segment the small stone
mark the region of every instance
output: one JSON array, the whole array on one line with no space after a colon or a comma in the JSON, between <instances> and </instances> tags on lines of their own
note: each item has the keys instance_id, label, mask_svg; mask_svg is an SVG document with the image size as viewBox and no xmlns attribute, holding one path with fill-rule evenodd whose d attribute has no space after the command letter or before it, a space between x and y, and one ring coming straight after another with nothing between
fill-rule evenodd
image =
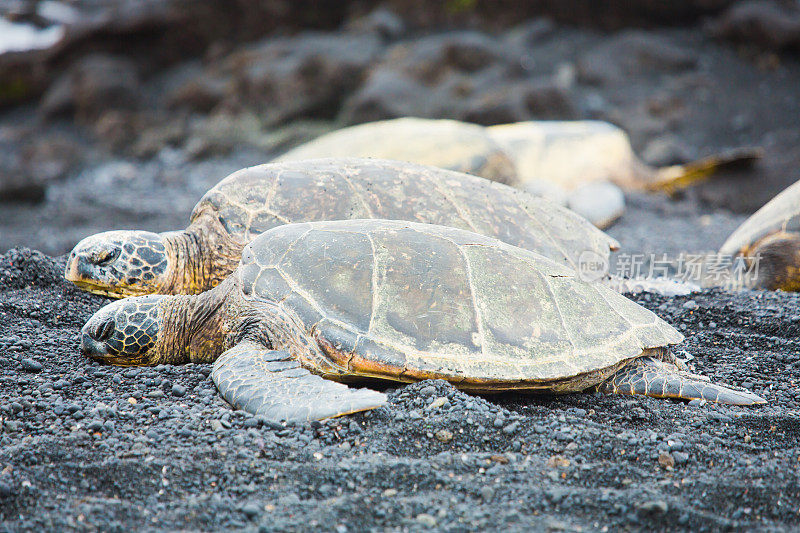
<instances>
[{"instance_id":1,"label":"small stone","mask_svg":"<svg viewBox=\"0 0 800 533\"><path fill-rule=\"evenodd\" d=\"M432 528L436 526L437 522L435 518L431 515L426 513L422 513L416 516L416 520L421 524L427 527Z\"/></svg>"},{"instance_id":2,"label":"small stone","mask_svg":"<svg viewBox=\"0 0 800 533\"><path fill-rule=\"evenodd\" d=\"M428 397L433 395L436 391L434 387L429 385L429 386L422 387L419 391L419 394L424 397Z\"/></svg>"},{"instance_id":3,"label":"small stone","mask_svg":"<svg viewBox=\"0 0 800 533\"><path fill-rule=\"evenodd\" d=\"M510 435L511 434L515 433L519 427L519 421L515 421L503 428L503 432Z\"/></svg>"},{"instance_id":4,"label":"small stone","mask_svg":"<svg viewBox=\"0 0 800 533\"><path fill-rule=\"evenodd\" d=\"M440 429L435 432L434 435L436 439L443 443L449 443L453 438L453 434L450 430L444 429Z\"/></svg>"},{"instance_id":5,"label":"small stone","mask_svg":"<svg viewBox=\"0 0 800 533\"><path fill-rule=\"evenodd\" d=\"M689 457L688 453L677 451L672 454L675 464L680 465L684 464L688 461Z\"/></svg>"},{"instance_id":6,"label":"small stone","mask_svg":"<svg viewBox=\"0 0 800 533\"><path fill-rule=\"evenodd\" d=\"M217 419L214 419L209 422L209 424L212 430L216 432L220 432L223 431L223 426L221 421Z\"/></svg>"},{"instance_id":7,"label":"small stone","mask_svg":"<svg viewBox=\"0 0 800 533\"><path fill-rule=\"evenodd\" d=\"M547 462L547 466L551 468L566 468L570 466L570 461L561 455L555 455L550 457Z\"/></svg>"},{"instance_id":8,"label":"small stone","mask_svg":"<svg viewBox=\"0 0 800 533\"><path fill-rule=\"evenodd\" d=\"M179 384L173 384L171 390L173 396L179 397L183 397L186 393L186 388L183 386Z\"/></svg>"},{"instance_id":9,"label":"small stone","mask_svg":"<svg viewBox=\"0 0 800 533\"><path fill-rule=\"evenodd\" d=\"M688 300L683 304L683 308L690 310L695 310L699 308L699 306L696 301L692 300Z\"/></svg>"},{"instance_id":10,"label":"small stone","mask_svg":"<svg viewBox=\"0 0 800 533\"><path fill-rule=\"evenodd\" d=\"M147 393L147 397L152 398L162 398L164 397L164 393L159 388L155 390L150 391Z\"/></svg>"},{"instance_id":11,"label":"small stone","mask_svg":"<svg viewBox=\"0 0 800 533\"><path fill-rule=\"evenodd\" d=\"M429 409L437 409L443 406L447 403L448 403L448 399L445 397L437 397L437 398L433 400L429 406Z\"/></svg>"},{"instance_id":12,"label":"small stone","mask_svg":"<svg viewBox=\"0 0 800 533\"><path fill-rule=\"evenodd\" d=\"M241 508L242 513L249 519L253 519L257 517L261 512L260 506L255 503L251 502L243 505Z\"/></svg>"},{"instance_id":13,"label":"small stone","mask_svg":"<svg viewBox=\"0 0 800 533\"><path fill-rule=\"evenodd\" d=\"M672 469L675 464L675 460L671 454L664 451L660 451L658 458L658 462L660 466L666 469Z\"/></svg>"},{"instance_id":14,"label":"small stone","mask_svg":"<svg viewBox=\"0 0 800 533\"><path fill-rule=\"evenodd\" d=\"M21 360L22 369L28 372L39 372L43 369L43 365L37 361L29 358Z\"/></svg>"},{"instance_id":15,"label":"small stone","mask_svg":"<svg viewBox=\"0 0 800 533\"><path fill-rule=\"evenodd\" d=\"M640 504L636 507L643 513L648 514L662 514L668 512L668 505L665 501L661 500L650 500L652 501L647 501Z\"/></svg>"},{"instance_id":16,"label":"small stone","mask_svg":"<svg viewBox=\"0 0 800 533\"><path fill-rule=\"evenodd\" d=\"M482 487L480 492L481 494L481 498L485 501L487 502L492 500L494 496L495 492L493 488L489 486L486 486Z\"/></svg>"},{"instance_id":17,"label":"small stone","mask_svg":"<svg viewBox=\"0 0 800 533\"><path fill-rule=\"evenodd\" d=\"M390 488L385 490L382 492L383 497L392 497L398 494L398 490L397 490L393 488Z\"/></svg>"}]
</instances>

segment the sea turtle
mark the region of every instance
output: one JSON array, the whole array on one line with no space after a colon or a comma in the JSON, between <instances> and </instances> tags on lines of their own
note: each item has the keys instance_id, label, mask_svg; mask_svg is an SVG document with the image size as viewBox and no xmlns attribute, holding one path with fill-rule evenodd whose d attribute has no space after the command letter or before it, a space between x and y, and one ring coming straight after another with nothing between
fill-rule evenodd
<instances>
[{"instance_id":1,"label":"sea turtle","mask_svg":"<svg viewBox=\"0 0 800 533\"><path fill-rule=\"evenodd\" d=\"M737 256L750 261L758 261L758 265L750 265L753 276L745 280L748 287L772 290L796 291L800 290L800 182L796 182L779 194L755 213L730 235L719 251L721 257Z\"/></svg>"},{"instance_id":2,"label":"sea turtle","mask_svg":"<svg viewBox=\"0 0 800 533\"><path fill-rule=\"evenodd\" d=\"M404 162L343 158L334 158L256 166L233 173L205 194L194 209L187 230L157 234L140 231L111 231L88 237L80 242L70 254L65 273L67 279L92 292L114 297L159 293L197 293L215 286L236 268L243 247L259 234L281 224L293 222L363 218L397 219L440 224L472 230L542 254L559 263L576 267L585 257L607 266L610 250L618 248L618 243L577 215L548 201L507 186L466 174Z\"/></svg>"},{"instance_id":3,"label":"sea turtle","mask_svg":"<svg viewBox=\"0 0 800 533\"><path fill-rule=\"evenodd\" d=\"M145 365L214 362L212 377L223 397L235 406L274 420L321 419L378 407L387 401L383 394L367 389L352 389L340 383L366 378L411 382L429 378L444 379L467 391L492 392L507 390L575 392L594 388L603 392L705 400L735 404L764 403L763 399L747 391L738 391L679 370L668 346L681 342L684 336L656 315L600 284L581 281L573 270L531 252L476 233L443 226L373 219L286 224L263 233L243 250L240 267L217 288L199 295L150 295L113 302L97 312L81 330L82 351L92 358L119 365Z\"/></svg>"},{"instance_id":4,"label":"sea turtle","mask_svg":"<svg viewBox=\"0 0 800 533\"><path fill-rule=\"evenodd\" d=\"M760 151L746 148L733 150L682 165L654 168L641 161L633 151L628 135L621 129L607 122L591 121L529 121L492 126L487 128L490 137L497 142L515 163L516 174L512 186L537 188L536 181L541 180L556 184L568 192L590 183L600 181L611 182L626 190L660 190L671 192L708 177L724 167L750 163L760 156Z\"/></svg>"},{"instance_id":5,"label":"sea turtle","mask_svg":"<svg viewBox=\"0 0 800 533\"><path fill-rule=\"evenodd\" d=\"M370 157L412 162L473 174L502 183L508 183L515 180L515 166L499 145L493 141L482 126L453 120L406 117L362 124L333 131L297 147L278 157L275 161L294 161L327 157Z\"/></svg>"}]
</instances>

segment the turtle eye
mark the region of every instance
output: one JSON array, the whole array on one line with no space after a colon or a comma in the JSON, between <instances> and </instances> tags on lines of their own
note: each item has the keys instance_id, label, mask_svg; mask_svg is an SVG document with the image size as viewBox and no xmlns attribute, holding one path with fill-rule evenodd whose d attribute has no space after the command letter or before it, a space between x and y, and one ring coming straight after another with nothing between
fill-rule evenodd
<instances>
[{"instance_id":1,"label":"turtle eye","mask_svg":"<svg viewBox=\"0 0 800 533\"><path fill-rule=\"evenodd\" d=\"M97 249L92 252L89 258L92 263L99 266L104 266L115 260L120 255L120 248L116 247L109 248L104 246L103 248Z\"/></svg>"}]
</instances>

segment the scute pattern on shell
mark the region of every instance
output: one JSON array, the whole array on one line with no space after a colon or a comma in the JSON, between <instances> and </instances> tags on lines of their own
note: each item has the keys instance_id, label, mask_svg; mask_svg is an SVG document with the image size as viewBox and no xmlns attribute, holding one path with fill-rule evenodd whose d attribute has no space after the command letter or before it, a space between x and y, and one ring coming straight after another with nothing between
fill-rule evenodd
<instances>
[{"instance_id":1,"label":"scute pattern on shell","mask_svg":"<svg viewBox=\"0 0 800 533\"><path fill-rule=\"evenodd\" d=\"M736 230L732 234L721 247L720 253L724 255L734 255L746 250L762 238L768 235L779 231L800 233L800 180L777 195L749 218Z\"/></svg>"},{"instance_id":2,"label":"scute pattern on shell","mask_svg":"<svg viewBox=\"0 0 800 533\"><path fill-rule=\"evenodd\" d=\"M229 176L206 194L194 209L192 220L207 212L214 213L231 236L244 245L260 234L281 224L310 221L374 218L419 222L449 226L474 231L529 250L534 250L559 263L575 267L581 254L588 250L606 258L619 243L577 215L548 201L509 187L470 175L405 162L348 158L330 158L289 163L271 164L244 169Z\"/></svg>"},{"instance_id":3,"label":"scute pattern on shell","mask_svg":"<svg viewBox=\"0 0 800 533\"><path fill-rule=\"evenodd\" d=\"M583 283L572 270L531 252L501 243L495 239L453 228L383 220L353 220L286 225L269 231L246 247L238 274L243 297L250 301L265 300L278 303L289 315L297 317L306 331L328 350L328 354L352 374L441 377L452 380L523 381L559 379L613 366L626 359L639 356L644 349L681 342L682 335L655 315L602 285Z\"/></svg>"}]
</instances>

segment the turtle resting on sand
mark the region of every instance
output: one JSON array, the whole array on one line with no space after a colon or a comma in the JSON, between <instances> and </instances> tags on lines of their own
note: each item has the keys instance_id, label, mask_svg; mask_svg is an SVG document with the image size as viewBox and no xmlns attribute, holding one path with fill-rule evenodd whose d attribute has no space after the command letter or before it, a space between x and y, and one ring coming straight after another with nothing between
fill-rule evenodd
<instances>
[{"instance_id":1,"label":"turtle resting on sand","mask_svg":"<svg viewBox=\"0 0 800 533\"><path fill-rule=\"evenodd\" d=\"M68 260L65 277L84 289L107 296L118 297L156 293L169 294L193 294L212 288L228 276L238 265L242 249L256 236L278 225L295 222L365 218L395 219L444 225L475 231L530 250L534 250L559 263L575 268L585 256L607 265L610 251L619 247L617 242L571 211L516 189L470 175L398 161L336 158L263 165L241 170L229 176L204 195L194 209L186 230L158 234L141 231L114 231L102 233L84 239L74 248Z\"/></svg>"},{"instance_id":2,"label":"turtle resting on sand","mask_svg":"<svg viewBox=\"0 0 800 533\"><path fill-rule=\"evenodd\" d=\"M752 288L773 290L796 291L800 290L800 181L786 189L766 204L735 230L722 246L719 252L721 256L740 256L744 258L758 258L757 273L746 285Z\"/></svg>"},{"instance_id":3,"label":"turtle resting on sand","mask_svg":"<svg viewBox=\"0 0 800 533\"><path fill-rule=\"evenodd\" d=\"M657 316L601 284L581 281L573 270L533 253L472 232L442 226L383 220L351 220L283 225L264 233L243 250L240 266L219 287L199 295L152 295L116 301L99 310L84 326L81 340L83 352L94 359L120 365L145 365L213 362L212 378L225 399L234 406L276 421L316 420L374 408L387 402L384 394L368 389L352 389L342 383L366 378L410 382L431 378L444 379L467 391L496 392L507 390L574 392L595 389L603 392L705 400L744 405L764 403L763 399L747 391L735 390L679 370L668 346L681 342L684 336Z\"/></svg>"},{"instance_id":4,"label":"turtle resting on sand","mask_svg":"<svg viewBox=\"0 0 800 533\"><path fill-rule=\"evenodd\" d=\"M483 126L446 119L428 119L407 117L361 124L333 131L295 148L277 158L276 162L295 161L328 157L360 157L379 158L418 163L472 174L502 183L516 182L516 170L513 162L500 146L492 140Z\"/></svg>"},{"instance_id":5,"label":"turtle resting on sand","mask_svg":"<svg viewBox=\"0 0 800 533\"><path fill-rule=\"evenodd\" d=\"M654 168L641 161L633 151L628 135L621 129L609 123L600 121L527 121L488 127L489 136L496 141L515 163L516 177L511 184L523 188L537 188L536 181L544 180L569 192L594 182L611 182L626 190L643 190L671 192L707 178L724 167L751 163L761 155L757 149L739 149L712 156L682 165Z\"/></svg>"}]
</instances>

